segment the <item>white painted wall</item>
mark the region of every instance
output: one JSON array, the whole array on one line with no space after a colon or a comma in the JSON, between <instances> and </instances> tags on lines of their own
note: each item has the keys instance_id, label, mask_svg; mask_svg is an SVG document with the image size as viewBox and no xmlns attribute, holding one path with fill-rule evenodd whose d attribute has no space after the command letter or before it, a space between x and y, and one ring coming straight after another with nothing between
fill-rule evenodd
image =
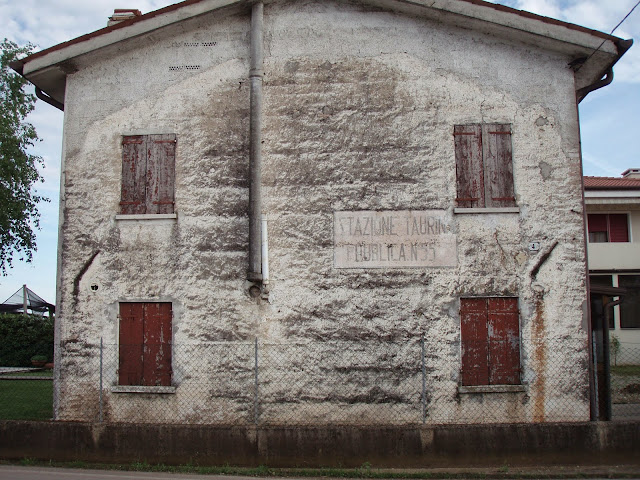
<instances>
[{"instance_id":1,"label":"white painted wall","mask_svg":"<svg viewBox=\"0 0 640 480\"><path fill-rule=\"evenodd\" d=\"M154 396L105 392L107 419L129 421L220 423L252 421L252 340L287 346L264 348L266 374L259 394L274 401L263 405L260 417L266 422L313 422L390 423L421 421L420 336L425 335L428 422L517 422L588 419L586 301L578 125L572 72L567 58L493 36L344 2L286 1L265 6L264 211L269 221L271 293L261 304L247 296L248 182L248 66L249 12L209 15L146 35L79 61L79 72L67 76L63 213L59 292L60 350L57 418L84 421L97 417L98 364L96 347L101 336L108 346L117 343L119 301L172 301L174 311L174 395ZM457 266L366 270L334 269L333 222L335 211L438 210L447 218L457 239ZM460 348L459 300L461 296L519 296L521 315L523 392L459 394ZM453 124L511 123L518 213L456 214ZM176 220L116 221L120 196L121 136L136 133L177 133L176 174ZM365 403L366 396L401 396L395 403ZM118 365L113 348L104 365L112 380ZM385 366L373 382L359 366ZM539 253L526 248L532 240L542 243ZM198 64L197 71L170 68ZM217 42L213 47L189 46L201 42ZM313 401L300 400L320 390Z\"/></svg>"},{"instance_id":2,"label":"white painted wall","mask_svg":"<svg viewBox=\"0 0 640 480\"><path fill-rule=\"evenodd\" d=\"M613 286L618 286L618 274L633 275L640 275L640 213L637 204L640 193L630 190L625 191L587 191L585 195L587 202L587 213L626 213L629 217L629 243L588 243L587 248L588 252L589 270L601 274L606 273L612 276ZM621 353L618 357L618 362L624 364L635 364L640 363L640 329L632 328L621 328L620 317L620 307L614 307L614 322L615 328L609 333L616 336L621 343Z\"/></svg>"},{"instance_id":3,"label":"white painted wall","mask_svg":"<svg viewBox=\"0 0 640 480\"><path fill-rule=\"evenodd\" d=\"M621 269L623 270L636 269L640 270L640 211L626 210L615 209L615 211L607 212L600 209L592 213L627 213L629 216L629 225L630 243L588 243L588 250L589 266L590 270L612 270ZM586 211L591 212L589 206ZM606 208L603 205L598 208Z\"/></svg>"}]
</instances>

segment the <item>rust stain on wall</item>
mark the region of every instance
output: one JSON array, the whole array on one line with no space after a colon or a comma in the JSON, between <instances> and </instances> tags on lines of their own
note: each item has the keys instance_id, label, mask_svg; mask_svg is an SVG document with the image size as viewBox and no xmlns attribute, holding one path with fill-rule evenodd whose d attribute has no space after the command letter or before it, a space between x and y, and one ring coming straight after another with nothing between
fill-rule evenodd
<instances>
[{"instance_id":1,"label":"rust stain on wall","mask_svg":"<svg viewBox=\"0 0 640 480\"><path fill-rule=\"evenodd\" d=\"M533 385L533 422L543 422L545 418L546 377L547 355L547 349L545 339L544 306L543 292L537 292L534 299L535 309L534 321L532 329L533 362L536 375Z\"/></svg>"}]
</instances>

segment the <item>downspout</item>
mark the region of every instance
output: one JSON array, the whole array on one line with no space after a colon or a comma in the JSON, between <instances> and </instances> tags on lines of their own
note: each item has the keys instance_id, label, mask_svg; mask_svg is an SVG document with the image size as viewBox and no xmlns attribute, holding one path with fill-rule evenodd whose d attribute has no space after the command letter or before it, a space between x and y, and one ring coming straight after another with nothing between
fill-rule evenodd
<instances>
[{"instance_id":1,"label":"downspout","mask_svg":"<svg viewBox=\"0 0 640 480\"><path fill-rule=\"evenodd\" d=\"M262 141L263 67L263 2L257 2L252 5L250 43L250 70L249 74L250 82L250 173L249 212L249 270L246 277L252 284L248 291L253 298L261 295L263 283L262 266L262 199L261 178L262 154L261 147Z\"/></svg>"},{"instance_id":2,"label":"downspout","mask_svg":"<svg viewBox=\"0 0 640 480\"><path fill-rule=\"evenodd\" d=\"M577 102L579 103L591 92L608 85L614 80L613 67L618 61L634 43L632 39L623 40L611 37L618 51L618 55L608 68L603 79L602 77L597 81L576 91ZM592 56L597 52L600 47L590 54L587 58L576 60L577 64L576 72L581 69Z\"/></svg>"},{"instance_id":3,"label":"downspout","mask_svg":"<svg viewBox=\"0 0 640 480\"><path fill-rule=\"evenodd\" d=\"M266 215L262 215L262 231L261 229L262 237L261 249L262 261L262 273L263 293L268 293L269 277L268 249L268 221Z\"/></svg>"},{"instance_id":4,"label":"downspout","mask_svg":"<svg viewBox=\"0 0 640 480\"><path fill-rule=\"evenodd\" d=\"M581 101L576 96L575 110L576 114L577 136L580 164L580 172L581 200L583 223L582 227L584 254L584 269L586 292L585 310L587 329L588 374L589 392L590 421L597 421L597 373L595 369L595 359L597 358L593 340L593 330L591 304L591 290L589 270L588 245L588 236L587 232L588 218L586 207L582 153L579 101Z\"/></svg>"},{"instance_id":5,"label":"downspout","mask_svg":"<svg viewBox=\"0 0 640 480\"><path fill-rule=\"evenodd\" d=\"M591 92L604 87L612 83L614 77L613 68L609 68L606 73L604 78L600 79L592 84L577 90L576 94L578 103L579 103Z\"/></svg>"},{"instance_id":6,"label":"downspout","mask_svg":"<svg viewBox=\"0 0 640 480\"><path fill-rule=\"evenodd\" d=\"M604 370L604 389L605 405L604 420L609 422L612 418L611 380L610 359L610 349L609 324L613 307L622 303L623 299L621 298L615 301L612 301L604 305L603 339L603 349L602 347Z\"/></svg>"},{"instance_id":7,"label":"downspout","mask_svg":"<svg viewBox=\"0 0 640 480\"><path fill-rule=\"evenodd\" d=\"M35 86L35 91L37 98L62 111L64 111L64 104L60 102L45 94L40 88L36 87Z\"/></svg>"}]
</instances>

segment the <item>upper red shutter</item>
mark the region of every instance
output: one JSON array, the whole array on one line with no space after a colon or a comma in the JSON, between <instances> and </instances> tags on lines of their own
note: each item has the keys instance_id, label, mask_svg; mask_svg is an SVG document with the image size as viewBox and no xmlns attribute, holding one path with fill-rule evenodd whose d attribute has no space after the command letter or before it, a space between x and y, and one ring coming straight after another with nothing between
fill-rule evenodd
<instances>
[{"instance_id":1,"label":"upper red shutter","mask_svg":"<svg viewBox=\"0 0 640 480\"><path fill-rule=\"evenodd\" d=\"M607 227L607 214L588 214L588 232L607 232L608 228Z\"/></svg>"},{"instance_id":2,"label":"upper red shutter","mask_svg":"<svg viewBox=\"0 0 640 480\"><path fill-rule=\"evenodd\" d=\"M176 134L165 134L163 135L149 135L148 142L146 177L147 186L146 199L146 213L150 214L167 213L174 213L174 188L175 166L175 158Z\"/></svg>"},{"instance_id":3,"label":"upper red shutter","mask_svg":"<svg viewBox=\"0 0 640 480\"><path fill-rule=\"evenodd\" d=\"M146 182L145 178L146 166L146 153L147 149L145 136L124 136L122 144L123 152L120 212L123 214L136 214L145 213Z\"/></svg>"},{"instance_id":4,"label":"upper red shutter","mask_svg":"<svg viewBox=\"0 0 640 480\"><path fill-rule=\"evenodd\" d=\"M462 386L489 385L488 355L487 304L487 298L461 298L460 312L461 324L461 346L462 350L461 367Z\"/></svg>"},{"instance_id":5,"label":"upper red shutter","mask_svg":"<svg viewBox=\"0 0 640 480\"><path fill-rule=\"evenodd\" d=\"M144 318L143 308L141 303L120 303L119 314L120 314L119 331L119 385L143 385L143 359L144 355L143 348Z\"/></svg>"},{"instance_id":6,"label":"upper red shutter","mask_svg":"<svg viewBox=\"0 0 640 480\"><path fill-rule=\"evenodd\" d=\"M515 205L515 198L513 182L512 152L511 131L510 125L496 124L484 124L482 130L485 195L485 207L507 207Z\"/></svg>"},{"instance_id":7,"label":"upper red shutter","mask_svg":"<svg viewBox=\"0 0 640 480\"><path fill-rule=\"evenodd\" d=\"M489 374L489 384L496 385L511 385L520 384L520 346L518 298L488 298L488 336L489 350L488 354Z\"/></svg>"},{"instance_id":8,"label":"upper red shutter","mask_svg":"<svg viewBox=\"0 0 640 480\"><path fill-rule=\"evenodd\" d=\"M628 219L627 214L609 214L609 242L629 242L628 225Z\"/></svg>"},{"instance_id":9,"label":"upper red shutter","mask_svg":"<svg viewBox=\"0 0 640 480\"><path fill-rule=\"evenodd\" d=\"M454 128L454 138L456 165L457 197L456 199L458 207L485 207L485 194L484 177L482 155L482 131L480 125L456 125Z\"/></svg>"},{"instance_id":10,"label":"upper red shutter","mask_svg":"<svg viewBox=\"0 0 640 480\"><path fill-rule=\"evenodd\" d=\"M159 386L171 386L171 363L172 365L171 351L172 329L172 309L171 303L144 303L144 310L145 323L144 334L144 356L143 377L144 385Z\"/></svg>"}]
</instances>

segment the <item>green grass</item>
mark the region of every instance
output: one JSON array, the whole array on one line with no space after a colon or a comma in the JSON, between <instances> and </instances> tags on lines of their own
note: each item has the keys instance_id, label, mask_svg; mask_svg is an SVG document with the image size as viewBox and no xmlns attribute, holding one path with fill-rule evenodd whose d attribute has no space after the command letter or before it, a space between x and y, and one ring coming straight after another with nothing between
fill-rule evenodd
<instances>
[{"instance_id":1,"label":"green grass","mask_svg":"<svg viewBox=\"0 0 640 480\"><path fill-rule=\"evenodd\" d=\"M0 380L0 419L7 420L46 420L51 419L53 414L52 407L53 389L52 382L43 380Z\"/></svg>"},{"instance_id":2,"label":"green grass","mask_svg":"<svg viewBox=\"0 0 640 480\"><path fill-rule=\"evenodd\" d=\"M47 377L53 377L53 371L48 369L44 369L42 370L31 371L23 372L19 372L2 374L1 377L22 377L26 376Z\"/></svg>"},{"instance_id":3,"label":"green grass","mask_svg":"<svg viewBox=\"0 0 640 480\"><path fill-rule=\"evenodd\" d=\"M621 365L617 366L611 365L611 373L615 375L624 376L640 376L640 365Z\"/></svg>"},{"instance_id":4,"label":"green grass","mask_svg":"<svg viewBox=\"0 0 640 480\"><path fill-rule=\"evenodd\" d=\"M556 473L552 467L526 468L511 467L506 465L474 469L455 468L451 471L444 469L401 470L372 468L368 461L358 468L274 468L265 466L251 467L217 466L201 466L192 464L178 465L150 464L144 461L125 464L108 464L79 461L71 462L60 462L26 458L16 461L0 460L0 465L16 465L106 470L152 472L211 475L222 475L252 477L335 478L370 479L424 480L447 479L464 480L505 479L538 479L622 478L639 478L634 468L603 466L595 470L588 468L586 472L578 466L571 470L560 467Z\"/></svg>"}]
</instances>

